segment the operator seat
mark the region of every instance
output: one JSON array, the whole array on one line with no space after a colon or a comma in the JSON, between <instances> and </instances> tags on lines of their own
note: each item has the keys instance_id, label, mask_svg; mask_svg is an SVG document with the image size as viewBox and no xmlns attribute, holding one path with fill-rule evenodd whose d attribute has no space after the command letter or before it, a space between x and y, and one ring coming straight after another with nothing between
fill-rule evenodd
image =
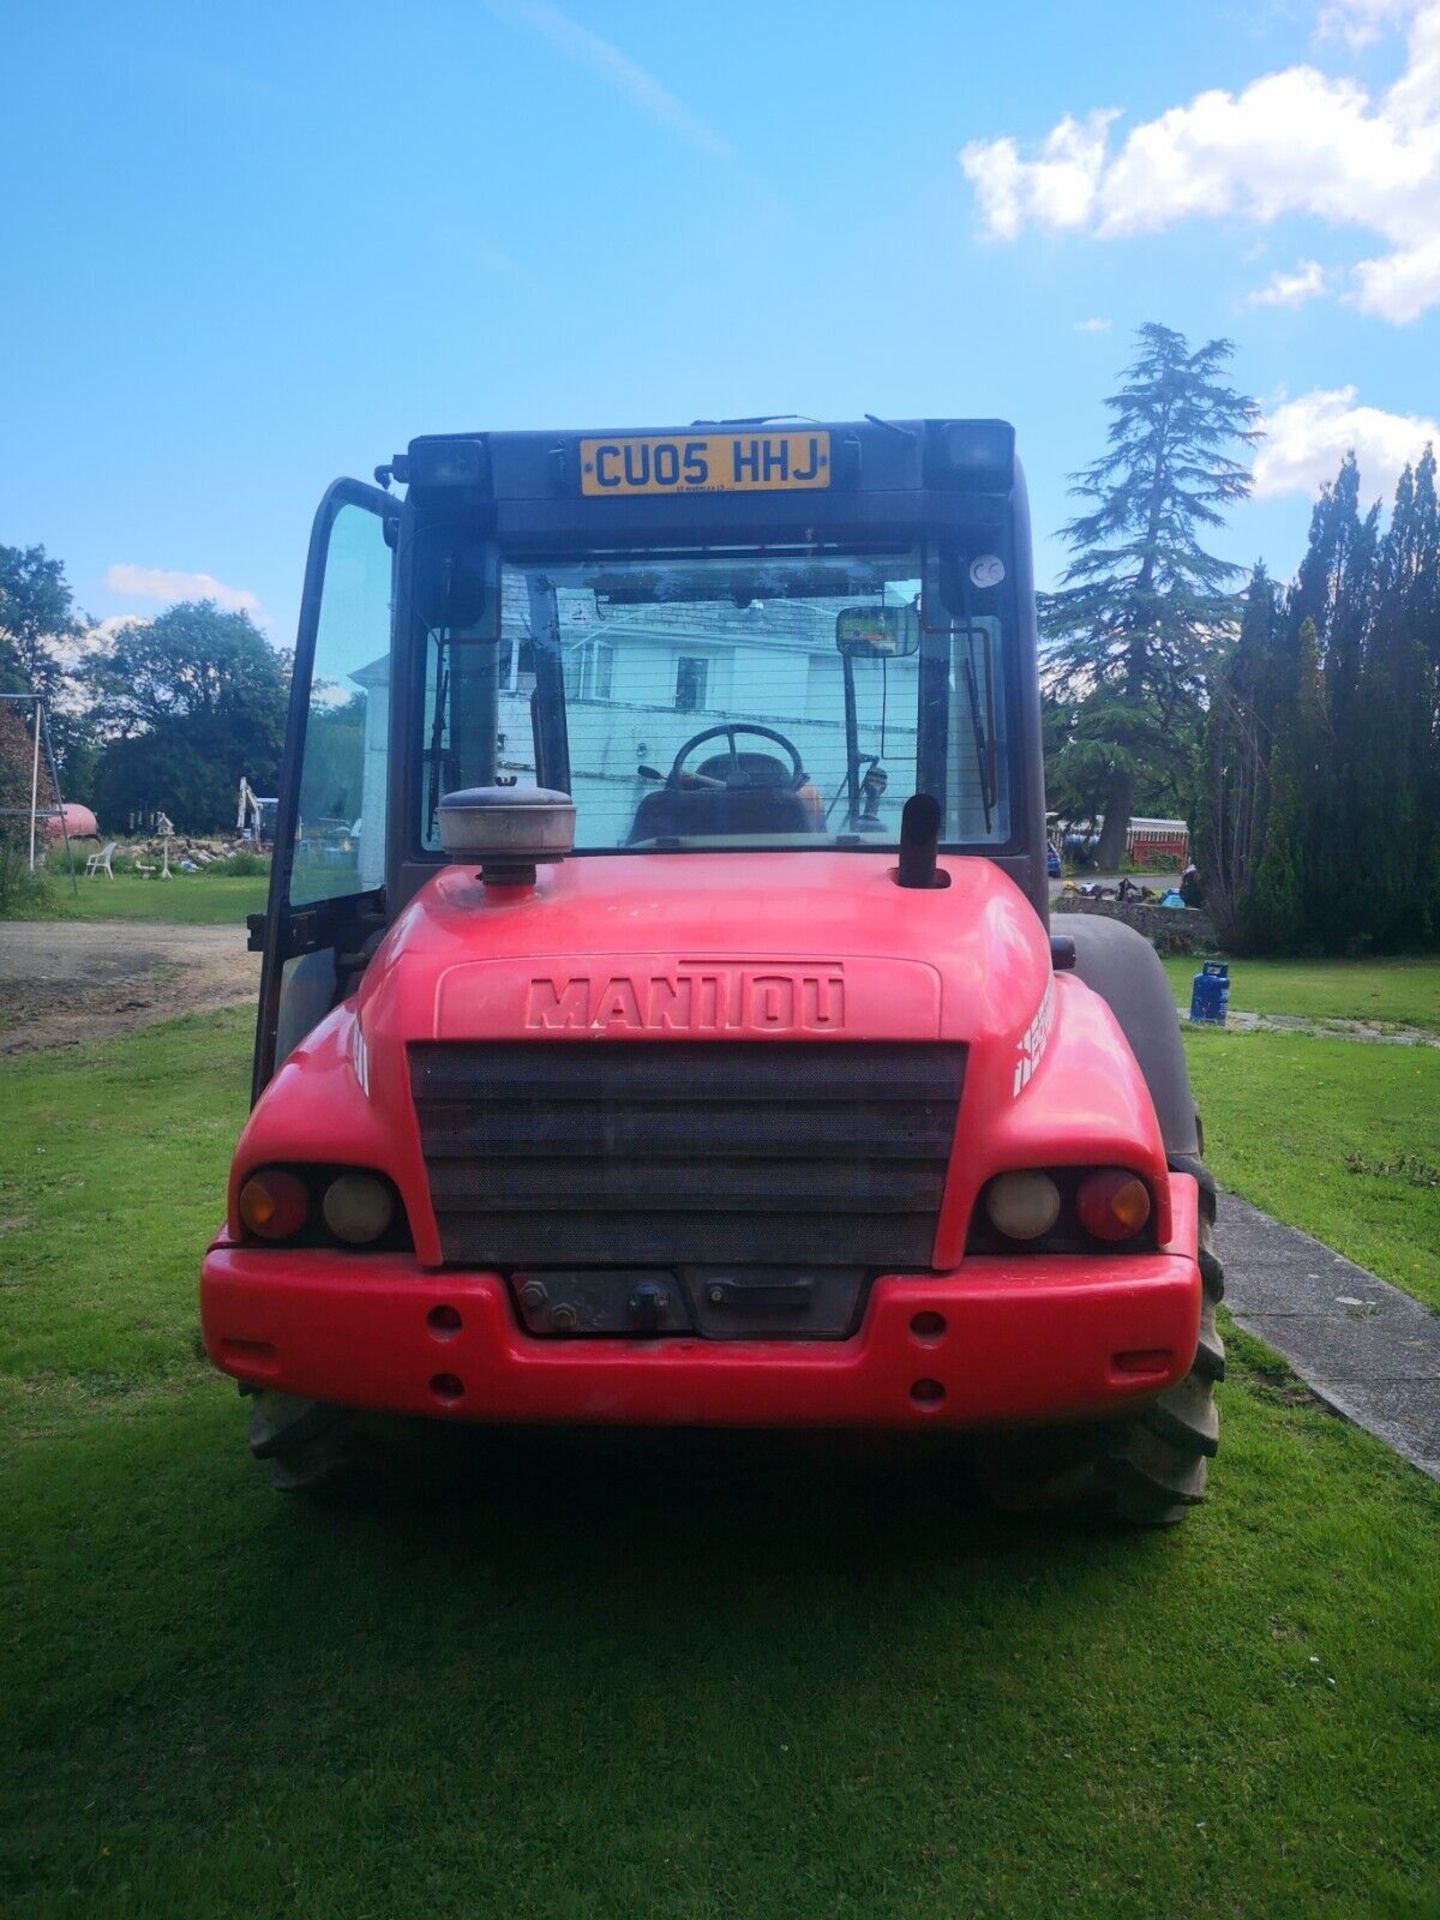
<instances>
[{"instance_id":1,"label":"operator seat","mask_svg":"<svg viewBox=\"0 0 1440 1920\"><path fill-rule=\"evenodd\" d=\"M637 808L627 845L667 838L809 832L816 828L814 813L806 798L788 784L790 775L783 763L768 754L740 752L736 757L745 785L717 786L665 786L644 796ZM735 775L730 755L719 755L705 761L695 771L700 778L722 781Z\"/></svg>"}]
</instances>

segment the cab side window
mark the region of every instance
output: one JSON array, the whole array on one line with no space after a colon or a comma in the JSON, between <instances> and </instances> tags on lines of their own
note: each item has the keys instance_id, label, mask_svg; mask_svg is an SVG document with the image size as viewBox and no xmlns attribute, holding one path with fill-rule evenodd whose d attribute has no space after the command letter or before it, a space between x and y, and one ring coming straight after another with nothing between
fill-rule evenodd
<instances>
[{"instance_id":1,"label":"cab side window","mask_svg":"<svg viewBox=\"0 0 1440 1920\"><path fill-rule=\"evenodd\" d=\"M377 515L347 504L339 509L331 529L304 741L290 898L297 904L374 889L384 880L393 556Z\"/></svg>"}]
</instances>

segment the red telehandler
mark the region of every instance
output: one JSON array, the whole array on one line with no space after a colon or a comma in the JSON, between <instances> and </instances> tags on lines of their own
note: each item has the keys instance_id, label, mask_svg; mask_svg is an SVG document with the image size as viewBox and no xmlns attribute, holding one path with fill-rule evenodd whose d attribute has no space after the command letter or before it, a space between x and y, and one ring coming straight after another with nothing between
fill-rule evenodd
<instances>
[{"instance_id":1,"label":"red telehandler","mask_svg":"<svg viewBox=\"0 0 1440 1920\"><path fill-rule=\"evenodd\" d=\"M1149 945L1121 923L1089 918L1050 934L1029 518L1012 428L1000 421L739 419L643 433L483 433L417 438L368 484L336 482L317 513L304 587L268 909L251 924L263 961L252 1112L234 1157L227 1221L204 1260L201 1309L209 1355L250 1397L252 1446L282 1488L316 1488L356 1468L396 1416L454 1422L962 1430L1001 1503L1033 1508L1077 1501L1141 1524L1173 1522L1201 1497L1217 1439L1214 1206L1168 983Z\"/></svg>"}]
</instances>

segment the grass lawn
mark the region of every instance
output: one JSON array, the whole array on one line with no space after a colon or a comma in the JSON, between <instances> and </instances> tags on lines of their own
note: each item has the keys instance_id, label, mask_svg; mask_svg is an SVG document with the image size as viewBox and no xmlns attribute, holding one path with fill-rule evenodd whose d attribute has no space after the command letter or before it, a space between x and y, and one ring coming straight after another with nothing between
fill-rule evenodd
<instances>
[{"instance_id":1,"label":"grass lawn","mask_svg":"<svg viewBox=\"0 0 1440 1920\"><path fill-rule=\"evenodd\" d=\"M50 916L65 919L119 919L184 924L242 924L248 914L265 911L269 877L177 873L167 882L124 873L112 879L79 877L77 899L67 877L49 876Z\"/></svg>"},{"instance_id":2,"label":"grass lawn","mask_svg":"<svg viewBox=\"0 0 1440 1920\"><path fill-rule=\"evenodd\" d=\"M1104 1920L1433 1914L1440 1859L1433 1795L1440 1741L1440 1489L1310 1402L1249 1342L1224 1392L1226 1435L1210 1505L1175 1534L1124 1536L1002 1521L947 1492L941 1469L824 1464L778 1473L755 1448L711 1450L699 1485L680 1466L522 1434L496 1454L483 1495L434 1514L308 1510L271 1493L243 1452L241 1404L196 1356L195 1274L244 1105L249 1021L233 1012L0 1068L0 1270L7 1763L0 1785L0 1908L10 1920L75 1914L185 1920L294 1913L311 1920L497 1915L583 1920L812 1920L1069 1913ZM1246 1056L1295 1045L1321 1058L1331 1043L1243 1040ZM1202 1072L1223 1070L1231 1041L1206 1035Z\"/></svg>"},{"instance_id":3,"label":"grass lawn","mask_svg":"<svg viewBox=\"0 0 1440 1920\"><path fill-rule=\"evenodd\" d=\"M1205 1121L1206 1157L1221 1183L1440 1310L1440 1050L1366 1044L1301 1035L1186 1030L1187 1053L1196 1100Z\"/></svg>"},{"instance_id":4,"label":"grass lawn","mask_svg":"<svg viewBox=\"0 0 1440 1920\"><path fill-rule=\"evenodd\" d=\"M1430 956L1361 960L1292 961L1248 959L1230 961L1230 1004L1236 1010L1260 1014L1289 1014L1317 1020L1340 1018L1440 1029L1440 956ZM1163 961L1178 1003L1188 1010L1193 976L1203 963L1200 957L1170 956Z\"/></svg>"}]
</instances>

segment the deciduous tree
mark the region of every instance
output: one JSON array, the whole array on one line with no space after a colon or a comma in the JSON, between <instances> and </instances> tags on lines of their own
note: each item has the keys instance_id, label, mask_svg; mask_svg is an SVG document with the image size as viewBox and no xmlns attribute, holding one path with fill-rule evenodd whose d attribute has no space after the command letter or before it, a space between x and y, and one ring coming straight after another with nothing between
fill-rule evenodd
<instances>
[{"instance_id":1,"label":"deciduous tree","mask_svg":"<svg viewBox=\"0 0 1440 1920\"><path fill-rule=\"evenodd\" d=\"M64 677L64 669L55 652L53 643L77 637L84 628L75 614L72 591L66 580L63 563L47 555L43 545L23 549L0 545L0 691L38 694L53 705Z\"/></svg>"},{"instance_id":2,"label":"deciduous tree","mask_svg":"<svg viewBox=\"0 0 1440 1920\"><path fill-rule=\"evenodd\" d=\"M124 826L130 815L162 810L183 829L208 832L234 821L239 778L243 772L259 791L274 791L284 734L286 664L244 612L224 612L211 601L178 603L150 623L132 623L118 630L111 651L91 668L89 677L110 737L95 775L96 805L107 825Z\"/></svg>"}]
</instances>

